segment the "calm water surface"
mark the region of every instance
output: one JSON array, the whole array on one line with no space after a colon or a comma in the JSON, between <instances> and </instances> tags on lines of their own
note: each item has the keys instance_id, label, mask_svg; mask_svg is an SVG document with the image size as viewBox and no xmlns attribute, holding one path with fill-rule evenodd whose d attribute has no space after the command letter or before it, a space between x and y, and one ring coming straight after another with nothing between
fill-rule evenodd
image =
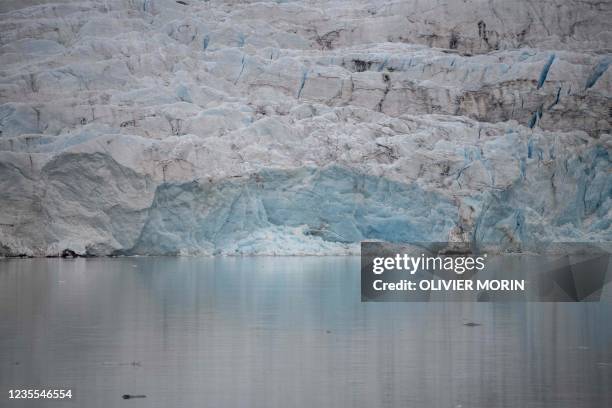
<instances>
[{"instance_id":1,"label":"calm water surface","mask_svg":"<svg viewBox=\"0 0 612 408\"><path fill-rule=\"evenodd\" d=\"M139 258L76 260L0 260L0 406L13 407L282 407L543 407L600 408L612 406L612 309L609 304L470 304L360 303L359 258ZM8 388L40 388L73 389L72 401L8 401ZM122 400L121 394L146 394L146 399ZM479 322L481 326L469 327L466 322Z\"/></svg>"}]
</instances>

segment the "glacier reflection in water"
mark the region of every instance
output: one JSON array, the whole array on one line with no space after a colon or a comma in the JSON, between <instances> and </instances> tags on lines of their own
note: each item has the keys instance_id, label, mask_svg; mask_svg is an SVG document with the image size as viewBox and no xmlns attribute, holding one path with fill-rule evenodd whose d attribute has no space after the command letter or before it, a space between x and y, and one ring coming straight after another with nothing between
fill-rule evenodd
<instances>
[{"instance_id":1,"label":"glacier reflection in water","mask_svg":"<svg viewBox=\"0 0 612 408\"><path fill-rule=\"evenodd\" d=\"M0 261L0 384L3 394L10 388L72 388L73 401L23 402L14 406L93 407L360 407L612 407L612 314L609 304L580 304L360 303L359 257L253 258L133 258L74 260L44 259ZM123 401L121 394L147 394L145 399Z\"/></svg>"}]
</instances>

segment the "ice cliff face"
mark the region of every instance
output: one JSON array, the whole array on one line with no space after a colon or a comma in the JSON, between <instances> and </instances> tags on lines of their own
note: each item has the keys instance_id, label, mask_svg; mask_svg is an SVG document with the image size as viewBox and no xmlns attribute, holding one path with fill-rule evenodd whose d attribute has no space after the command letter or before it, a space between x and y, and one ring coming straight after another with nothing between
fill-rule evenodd
<instances>
[{"instance_id":1,"label":"ice cliff face","mask_svg":"<svg viewBox=\"0 0 612 408\"><path fill-rule=\"evenodd\" d=\"M321 1L256 3L185 0L103 0L76 2L8 1L0 5L0 232L0 255L55 255L67 249L83 254L328 254L355 251L360 240L417 241L464 240L516 250L545 241L612 241L612 120L612 4L593 0Z\"/></svg>"}]
</instances>

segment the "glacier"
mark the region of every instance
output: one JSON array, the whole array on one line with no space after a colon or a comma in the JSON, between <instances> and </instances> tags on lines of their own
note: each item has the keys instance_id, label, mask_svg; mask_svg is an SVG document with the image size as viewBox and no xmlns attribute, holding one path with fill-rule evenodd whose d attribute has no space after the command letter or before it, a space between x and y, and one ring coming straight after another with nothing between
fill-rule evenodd
<instances>
[{"instance_id":1,"label":"glacier","mask_svg":"<svg viewBox=\"0 0 612 408\"><path fill-rule=\"evenodd\" d=\"M598 1L550 0L353 1L329 0L260 2L143 0L3 1L0 15L0 256L56 256L67 250L80 255L319 255L359 253L359 241L463 241L515 251L551 242L612 242L612 140L611 3Z\"/></svg>"}]
</instances>

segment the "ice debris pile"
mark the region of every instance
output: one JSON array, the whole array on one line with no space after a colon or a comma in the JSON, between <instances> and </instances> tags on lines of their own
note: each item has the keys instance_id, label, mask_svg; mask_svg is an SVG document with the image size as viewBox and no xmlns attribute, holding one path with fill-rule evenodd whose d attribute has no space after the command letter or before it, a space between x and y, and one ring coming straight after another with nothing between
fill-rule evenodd
<instances>
[{"instance_id":1,"label":"ice debris pile","mask_svg":"<svg viewBox=\"0 0 612 408\"><path fill-rule=\"evenodd\" d=\"M359 240L416 241L466 241L518 251L527 246L556 241L612 242L612 98L612 3L595 0L460 0L402 1L324 0L257 2L174 0L7 1L0 8L0 256L54 256L67 250L82 255L179 254L339 254L357 251Z\"/></svg>"}]
</instances>

